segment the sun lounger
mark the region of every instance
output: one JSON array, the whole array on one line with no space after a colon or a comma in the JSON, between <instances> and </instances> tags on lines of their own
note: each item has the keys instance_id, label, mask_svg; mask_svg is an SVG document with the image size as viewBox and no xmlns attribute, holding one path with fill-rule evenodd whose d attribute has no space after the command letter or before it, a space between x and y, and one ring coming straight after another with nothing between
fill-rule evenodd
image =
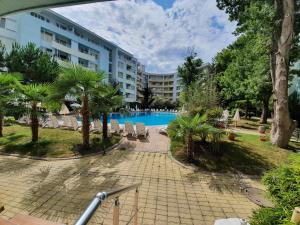
<instances>
[{"instance_id":1,"label":"sun lounger","mask_svg":"<svg viewBox=\"0 0 300 225\"><path fill-rule=\"evenodd\" d=\"M74 116L63 116L63 123L62 128L65 129L70 130L74 130L74 131L79 129L80 127L77 120Z\"/></svg>"},{"instance_id":2,"label":"sun lounger","mask_svg":"<svg viewBox=\"0 0 300 225\"><path fill-rule=\"evenodd\" d=\"M132 124L133 123L127 122L125 122L125 128L126 136L131 135L129 136L134 136L132 137L136 136L136 133Z\"/></svg>"},{"instance_id":3,"label":"sun lounger","mask_svg":"<svg viewBox=\"0 0 300 225\"><path fill-rule=\"evenodd\" d=\"M144 138L148 138L147 137L149 133L148 129L147 129L143 123L137 123L136 126L136 130L137 136L143 136Z\"/></svg>"},{"instance_id":4,"label":"sun lounger","mask_svg":"<svg viewBox=\"0 0 300 225\"><path fill-rule=\"evenodd\" d=\"M77 120L75 116L72 116L69 118L71 122L71 127L73 130L77 130L82 126L79 125Z\"/></svg>"},{"instance_id":5,"label":"sun lounger","mask_svg":"<svg viewBox=\"0 0 300 225\"><path fill-rule=\"evenodd\" d=\"M165 127L163 127L159 129L159 134L166 135L167 136L168 135L167 132L167 128Z\"/></svg>"},{"instance_id":6,"label":"sun lounger","mask_svg":"<svg viewBox=\"0 0 300 225\"><path fill-rule=\"evenodd\" d=\"M110 121L111 127L111 129L113 133L115 133L119 134L122 130L119 125L119 122L116 120L112 120Z\"/></svg>"},{"instance_id":7,"label":"sun lounger","mask_svg":"<svg viewBox=\"0 0 300 225\"><path fill-rule=\"evenodd\" d=\"M93 122L93 128L90 130L95 133L99 133L103 132L103 126L100 120L98 119L94 119Z\"/></svg>"},{"instance_id":8,"label":"sun lounger","mask_svg":"<svg viewBox=\"0 0 300 225\"><path fill-rule=\"evenodd\" d=\"M29 116L23 116L21 117L16 121L20 124L25 124L29 125L30 124L30 120Z\"/></svg>"},{"instance_id":9,"label":"sun lounger","mask_svg":"<svg viewBox=\"0 0 300 225\"><path fill-rule=\"evenodd\" d=\"M56 128L60 127L59 124L59 123L56 116L51 115L49 118L48 123L48 127L52 128Z\"/></svg>"}]
</instances>

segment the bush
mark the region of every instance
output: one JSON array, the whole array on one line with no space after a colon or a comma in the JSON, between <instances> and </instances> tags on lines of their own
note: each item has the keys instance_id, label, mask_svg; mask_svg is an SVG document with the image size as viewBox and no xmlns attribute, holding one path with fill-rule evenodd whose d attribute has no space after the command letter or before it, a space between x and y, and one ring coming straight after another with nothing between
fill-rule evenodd
<instances>
[{"instance_id":1,"label":"bush","mask_svg":"<svg viewBox=\"0 0 300 225\"><path fill-rule=\"evenodd\" d=\"M291 218L294 207L300 206L300 163L300 154L298 154L292 159L290 164L282 166L267 173L263 178L263 182L267 187L270 198L274 201L275 207L273 208L262 208L254 212L251 222L252 225L268 225L293 224L289 222Z\"/></svg>"},{"instance_id":2,"label":"bush","mask_svg":"<svg viewBox=\"0 0 300 225\"><path fill-rule=\"evenodd\" d=\"M212 108L214 109L210 109L206 111L207 121L208 123L213 125L214 127L217 124L217 120L221 118L222 117L222 113L223 113L221 108Z\"/></svg>"},{"instance_id":3,"label":"bush","mask_svg":"<svg viewBox=\"0 0 300 225\"><path fill-rule=\"evenodd\" d=\"M4 126L9 126L13 125L16 121L14 117L5 117L4 120Z\"/></svg>"}]
</instances>

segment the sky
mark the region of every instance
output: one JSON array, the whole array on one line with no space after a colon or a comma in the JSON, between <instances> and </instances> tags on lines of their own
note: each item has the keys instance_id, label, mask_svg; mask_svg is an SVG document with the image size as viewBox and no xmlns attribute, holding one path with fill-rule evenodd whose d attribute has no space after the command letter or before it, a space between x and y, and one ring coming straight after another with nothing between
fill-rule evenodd
<instances>
[{"instance_id":1,"label":"sky","mask_svg":"<svg viewBox=\"0 0 300 225\"><path fill-rule=\"evenodd\" d=\"M228 17L225 13L217 8L215 0L119 0L115 1L73 6L54 9L55 11L72 20L132 53L141 63L145 65L147 72L166 73L175 72L178 66L184 62L184 59L192 49L205 62L211 62L212 58L220 51L235 40L235 36L232 34L235 29L235 23L229 22Z\"/></svg>"}]
</instances>

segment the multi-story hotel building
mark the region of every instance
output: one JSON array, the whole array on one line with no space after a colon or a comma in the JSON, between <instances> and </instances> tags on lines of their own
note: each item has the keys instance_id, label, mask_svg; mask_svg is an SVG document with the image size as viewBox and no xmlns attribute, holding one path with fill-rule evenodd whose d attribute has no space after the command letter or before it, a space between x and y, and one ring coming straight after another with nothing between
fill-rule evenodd
<instances>
[{"instance_id":1,"label":"multi-story hotel building","mask_svg":"<svg viewBox=\"0 0 300 225\"><path fill-rule=\"evenodd\" d=\"M178 73L169 73L165 74L151 73L145 72L145 69L141 64L138 71L138 75L140 82L136 85L138 86L138 90L141 90L143 87L148 86L151 90L154 97L158 97L174 102L180 99L179 98L179 97L181 89L180 79L177 74Z\"/></svg>"},{"instance_id":2,"label":"multi-story hotel building","mask_svg":"<svg viewBox=\"0 0 300 225\"><path fill-rule=\"evenodd\" d=\"M95 71L104 71L107 75L106 80L111 82L116 81L120 83L125 102L136 102L137 88L136 89L137 67L137 61L132 54L126 51L83 27L55 12L50 10L39 10L41 11L27 12L22 13L0 18L0 40L6 46L6 50L10 51L13 43L17 43L23 46L30 42L34 43L44 51L56 58L58 62L68 61L73 63L77 63L85 67Z\"/></svg>"}]
</instances>

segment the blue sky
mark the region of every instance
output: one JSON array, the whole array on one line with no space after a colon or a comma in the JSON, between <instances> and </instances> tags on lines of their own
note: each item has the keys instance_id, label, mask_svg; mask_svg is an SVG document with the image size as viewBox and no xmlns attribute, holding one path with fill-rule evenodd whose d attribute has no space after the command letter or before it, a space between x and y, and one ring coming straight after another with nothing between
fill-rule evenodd
<instances>
[{"instance_id":1,"label":"blue sky","mask_svg":"<svg viewBox=\"0 0 300 225\"><path fill-rule=\"evenodd\" d=\"M192 49L206 62L211 62L212 58L220 51L235 40L235 36L231 33L235 30L235 24L228 21L228 16L217 8L215 0L118 0L120 1L105 2L54 9L59 13L89 29L110 41L114 42L135 55L139 61L146 65L146 70L150 72L175 72L178 65L182 64L188 52Z\"/></svg>"},{"instance_id":2,"label":"blue sky","mask_svg":"<svg viewBox=\"0 0 300 225\"><path fill-rule=\"evenodd\" d=\"M154 2L162 6L164 9L168 9L172 7L174 2L176 1L174 0L154 0Z\"/></svg>"}]
</instances>

